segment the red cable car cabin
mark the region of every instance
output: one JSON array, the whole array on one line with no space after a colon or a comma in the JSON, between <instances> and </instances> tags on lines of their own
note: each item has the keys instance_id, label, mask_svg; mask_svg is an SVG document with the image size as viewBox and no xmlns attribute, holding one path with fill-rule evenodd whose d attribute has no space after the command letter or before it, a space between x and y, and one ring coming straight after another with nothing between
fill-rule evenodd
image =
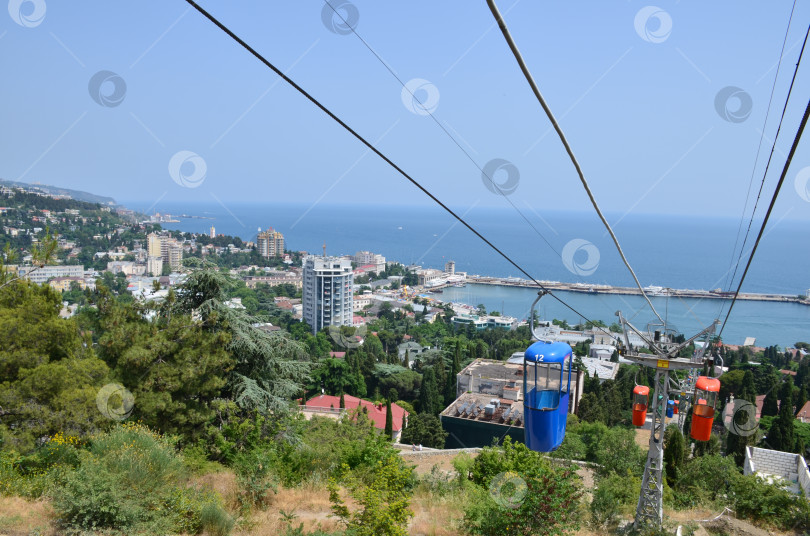
<instances>
[{"instance_id":1,"label":"red cable car cabin","mask_svg":"<svg viewBox=\"0 0 810 536\"><path fill-rule=\"evenodd\" d=\"M634 426L643 426L646 420L646 416L648 405L649 391L649 387L641 385L634 386L633 395L633 402L632 421Z\"/></svg>"},{"instance_id":2,"label":"red cable car cabin","mask_svg":"<svg viewBox=\"0 0 810 536\"><path fill-rule=\"evenodd\" d=\"M691 431L690 435L694 439L700 441L709 441L715 414L715 407L720 387L720 383L717 379L701 376L697 380L695 387L695 396L696 402L693 408Z\"/></svg>"}]
</instances>

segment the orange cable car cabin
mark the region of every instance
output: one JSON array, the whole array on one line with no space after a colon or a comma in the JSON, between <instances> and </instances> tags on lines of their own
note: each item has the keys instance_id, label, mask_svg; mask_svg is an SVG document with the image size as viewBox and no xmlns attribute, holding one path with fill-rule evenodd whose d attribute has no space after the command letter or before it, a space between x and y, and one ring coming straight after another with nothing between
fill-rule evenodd
<instances>
[{"instance_id":1,"label":"orange cable car cabin","mask_svg":"<svg viewBox=\"0 0 810 536\"><path fill-rule=\"evenodd\" d=\"M648 386L638 385L633 388L633 402L632 421L634 426L643 426L646 420L646 415L648 406L649 392L650 390Z\"/></svg>"},{"instance_id":2,"label":"orange cable car cabin","mask_svg":"<svg viewBox=\"0 0 810 536\"><path fill-rule=\"evenodd\" d=\"M695 387L695 403L693 407L693 411L690 436L694 439L700 441L709 441L715 414L715 407L720 387L720 383L717 379L704 376L700 376L697 380Z\"/></svg>"}]
</instances>

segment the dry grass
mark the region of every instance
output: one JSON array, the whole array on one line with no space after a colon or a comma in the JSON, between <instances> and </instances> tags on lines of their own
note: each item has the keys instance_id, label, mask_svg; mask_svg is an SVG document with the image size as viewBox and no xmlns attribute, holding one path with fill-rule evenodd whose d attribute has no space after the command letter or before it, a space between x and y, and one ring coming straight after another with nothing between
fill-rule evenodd
<instances>
[{"instance_id":1,"label":"dry grass","mask_svg":"<svg viewBox=\"0 0 810 536\"><path fill-rule=\"evenodd\" d=\"M277 493L273 495L270 506L264 511L256 512L238 528L234 532L234 536L276 536L283 533L286 527L281 512L285 512L296 516L293 522L294 527L302 523L305 530L310 531L320 526L324 531L332 531L340 528L340 522L335 518L331 517L329 494L325 487L304 486L295 488L279 488Z\"/></svg>"},{"instance_id":2,"label":"dry grass","mask_svg":"<svg viewBox=\"0 0 810 536\"><path fill-rule=\"evenodd\" d=\"M0 536L27 536L33 533L43 536L57 535L57 531L54 527L55 521L55 514L47 501L41 500L32 501L18 497L0 497Z\"/></svg>"}]
</instances>

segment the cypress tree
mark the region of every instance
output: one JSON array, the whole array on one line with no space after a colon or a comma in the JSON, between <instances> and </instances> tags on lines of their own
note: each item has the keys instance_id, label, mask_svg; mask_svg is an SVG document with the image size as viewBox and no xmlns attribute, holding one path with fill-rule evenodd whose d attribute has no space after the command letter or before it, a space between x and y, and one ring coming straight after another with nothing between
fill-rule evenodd
<instances>
[{"instance_id":1,"label":"cypress tree","mask_svg":"<svg viewBox=\"0 0 810 536\"><path fill-rule=\"evenodd\" d=\"M766 395L763 404L761 415L764 416L776 416L779 411L777 400L776 390L774 386Z\"/></svg>"},{"instance_id":2,"label":"cypress tree","mask_svg":"<svg viewBox=\"0 0 810 536\"><path fill-rule=\"evenodd\" d=\"M403 365L405 368L409 368L410 367L409 356L409 350L406 349L406 351L404 357L404 361Z\"/></svg>"},{"instance_id":3,"label":"cypress tree","mask_svg":"<svg viewBox=\"0 0 810 536\"><path fill-rule=\"evenodd\" d=\"M345 400L344 395L345 394L341 393L339 401L339 408L341 409L345 409Z\"/></svg>"},{"instance_id":4,"label":"cypress tree","mask_svg":"<svg viewBox=\"0 0 810 536\"><path fill-rule=\"evenodd\" d=\"M393 417L392 412L391 401L387 399L386 404L386 416L385 427L384 429L387 439L392 439L393 435Z\"/></svg>"},{"instance_id":5,"label":"cypress tree","mask_svg":"<svg viewBox=\"0 0 810 536\"><path fill-rule=\"evenodd\" d=\"M435 373L432 367L425 368L418 400L419 404L420 412L432 415L437 415L442 408L439 408L440 402L440 397L436 382Z\"/></svg>"},{"instance_id":6,"label":"cypress tree","mask_svg":"<svg viewBox=\"0 0 810 536\"><path fill-rule=\"evenodd\" d=\"M808 397L806 389L804 385L802 385L798 392L798 394L795 407L796 409L797 416L807 402ZM801 417L807 417L807 415Z\"/></svg>"},{"instance_id":7,"label":"cypress tree","mask_svg":"<svg viewBox=\"0 0 810 536\"><path fill-rule=\"evenodd\" d=\"M787 395L785 399L781 401L781 405L779 415L772 425L766 442L774 449L792 453L796 447L796 437L794 425L794 419L791 396ZM790 386L792 391L792 383Z\"/></svg>"},{"instance_id":8,"label":"cypress tree","mask_svg":"<svg viewBox=\"0 0 810 536\"><path fill-rule=\"evenodd\" d=\"M677 425L672 424L667 427L664 436L664 459L667 482L672 487L675 483L685 459L685 440L680 430Z\"/></svg>"}]
</instances>

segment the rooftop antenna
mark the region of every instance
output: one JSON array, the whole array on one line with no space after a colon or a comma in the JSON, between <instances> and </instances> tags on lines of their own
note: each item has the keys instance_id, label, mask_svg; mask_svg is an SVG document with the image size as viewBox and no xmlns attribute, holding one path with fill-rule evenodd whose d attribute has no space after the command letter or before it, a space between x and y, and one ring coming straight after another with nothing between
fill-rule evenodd
<instances>
[{"instance_id":1,"label":"rooftop antenna","mask_svg":"<svg viewBox=\"0 0 810 536\"><path fill-rule=\"evenodd\" d=\"M323 257L326 258L326 244L324 241L322 248L323 246Z\"/></svg>"}]
</instances>

